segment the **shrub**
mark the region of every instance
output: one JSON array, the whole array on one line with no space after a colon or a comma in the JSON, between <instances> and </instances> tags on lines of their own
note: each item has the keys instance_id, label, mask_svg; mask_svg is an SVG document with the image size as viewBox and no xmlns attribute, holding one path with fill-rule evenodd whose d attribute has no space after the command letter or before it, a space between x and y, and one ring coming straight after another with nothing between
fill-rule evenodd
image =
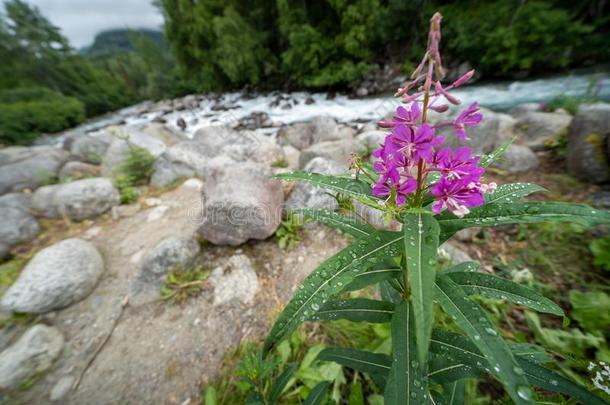
<instances>
[{"instance_id":1,"label":"shrub","mask_svg":"<svg viewBox=\"0 0 610 405\"><path fill-rule=\"evenodd\" d=\"M119 167L118 172L130 179L131 185L135 186L148 184L149 181L154 171L154 165L155 159L146 149L134 146L130 146L125 162Z\"/></svg>"},{"instance_id":2,"label":"shrub","mask_svg":"<svg viewBox=\"0 0 610 405\"><path fill-rule=\"evenodd\" d=\"M30 89L20 89L0 93L0 143L26 145L31 143L42 134L57 132L74 126L84 121L85 117L85 112L83 104L75 98L62 96L47 89L34 88Z\"/></svg>"}]
</instances>

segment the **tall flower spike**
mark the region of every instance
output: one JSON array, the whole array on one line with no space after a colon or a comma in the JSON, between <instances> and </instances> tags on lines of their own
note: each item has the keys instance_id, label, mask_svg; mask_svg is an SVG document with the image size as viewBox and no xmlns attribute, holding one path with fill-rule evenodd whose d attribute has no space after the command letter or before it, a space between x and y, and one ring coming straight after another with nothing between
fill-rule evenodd
<instances>
[{"instance_id":1,"label":"tall flower spike","mask_svg":"<svg viewBox=\"0 0 610 405\"><path fill-rule=\"evenodd\" d=\"M459 115L454 122L454 126L456 134L460 140L465 141L469 140L466 133L465 128L468 126L474 126L480 123L484 116L479 112L478 102L474 102L461 113Z\"/></svg>"}]
</instances>

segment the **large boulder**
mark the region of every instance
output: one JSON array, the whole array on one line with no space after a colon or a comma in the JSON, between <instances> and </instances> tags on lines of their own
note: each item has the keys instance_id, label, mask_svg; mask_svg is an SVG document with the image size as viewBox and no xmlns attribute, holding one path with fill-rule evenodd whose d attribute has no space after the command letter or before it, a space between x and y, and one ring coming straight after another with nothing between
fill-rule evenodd
<instances>
[{"instance_id":1,"label":"large boulder","mask_svg":"<svg viewBox=\"0 0 610 405\"><path fill-rule=\"evenodd\" d=\"M58 174L60 181L64 182L67 180L71 180L84 178L89 177L96 177L100 175L100 166L79 161L69 161L63 165Z\"/></svg>"},{"instance_id":2,"label":"large boulder","mask_svg":"<svg viewBox=\"0 0 610 405\"><path fill-rule=\"evenodd\" d=\"M590 105L581 106L571 123L568 134L567 159L567 168L570 173L583 180L595 183L602 183L610 180L610 153L605 149L610 141L610 104L598 103Z\"/></svg>"},{"instance_id":3,"label":"large boulder","mask_svg":"<svg viewBox=\"0 0 610 405\"><path fill-rule=\"evenodd\" d=\"M13 344L0 353L0 389L5 390L17 388L23 382L32 377L49 369L61 353L64 343L64 339L60 332L55 328L47 326L42 324L38 324L31 327Z\"/></svg>"},{"instance_id":4,"label":"large boulder","mask_svg":"<svg viewBox=\"0 0 610 405\"><path fill-rule=\"evenodd\" d=\"M302 169L313 159L317 157L321 157L327 159L336 161L347 165L352 154L361 155L367 150L359 140L352 138L342 140L316 143L301 152L299 159L299 164Z\"/></svg>"},{"instance_id":5,"label":"large boulder","mask_svg":"<svg viewBox=\"0 0 610 405\"><path fill-rule=\"evenodd\" d=\"M66 239L40 251L29 261L17 280L7 291L0 302L0 306L7 311L30 313L44 313L66 307L88 296L96 285L104 270L104 262L98 250L89 242L78 239Z\"/></svg>"},{"instance_id":6,"label":"large boulder","mask_svg":"<svg viewBox=\"0 0 610 405\"><path fill-rule=\"evenodd\" d=\"M178 268L182 270L186 270L192 265L194 260L200 252L200 244L193 238L170 237L162 241L145 253L141 261L139 270L135 277L130 284L130 302L133 306L153 301L159 297L159 291L165 280L168 272L174 268Z\"/></svg>"},{"instance_id":7,"label":"large boulder","mask_svg":"<svg viewBox=\"0 0 610 405\"><path fill-rule=\"evenodd\" d=\"M466 128L467 135L470 139L466 144L470 147L477 153L489 153L515 136L515 131L516 119L507 114L499 113L484 108L479 109L483 115L483 119L479 125ZM437 130L437 134L446 137L447 139L444 145L453 148L464 145L455 134L454 127L450 125ZM430 114L430 119L431 123L436 124L442 122L450 122L458 116L461 110L453 109L447 113L437 114Z\"/></svg>"},{"instance_id":8,"label":"large boulder","mask_svg":"<svg viewBox=\"0 0 610 405\"><path fill-rule=\"evenodd\" d=\"M542 105L538 103L524 103L511 108L507 113L516 118L517 118L527 113L533 112L537 112L541 111Z\"/></svg>"},{"instance_id":9,"label":"large boulder","mask_svg":"<svg viewBox=\"0 0 610 405\"><path fill-rule=\"evenodd\" d=\"M374 130L360 133L356 138L366 150L366 151L371 152L379 149L380 145L384 143L386 137L389 133L389 131L382 131Z\"/></svg>"},{"instance_id":10,"label":"large boulder","mask_svg":"<svg viewBox=\"0 0 610 405\"><path fill-rule=\"evenodd\" d=\"M9 248L17 244L29 241L35 237L40 231L40 226L29 210L30 204L30 200L29 195L13 193L0 197L0 235L0 245L5 247L4 252L0 248L0 259L6 256Z\"/></svg>"},{"instance_id":11,"label":"large boulder","mask_svg":"<svg viewBox=\"0 0 610 405\"><path fill-rule=\"evenodd\" d=\"M196 176L204 178L215 176L219 171L224 172L230 167L237 165L241 166L246 165L255 171L260 172L274 163L284 159L284 150L267 137L253 132L246 131L238 132L226 127L206 127L197 131L193 140L181 142L169 148L155 163L151 184L158 187L165 186L182 177L189 177Z\"/></svg>"},{"instance_id":12,"label":"large boulder","mask_svg":"<svg viewBox=\"0 0 610 405\"><path fill-rule=\"evenodd\" d=\"M65 150L68 150L73 157L81 161L96 164L100 164L112 140L111 136L105 133L99 136L94 136L82 134L71 137L65 140L63 146Z\"/></svg>"},{"instance_id":13,"label":"large boulder","mask_svg":"<svg viewBox=\"0 0 610 405\"><path fill-rule=\"evenodd\" d=\"M526 146L512 144L506 151L500 159L496 160L493 164L493 166L511 173L516 173L525 172L537 168L539 164L539 160L535 153L531 149Z\"/></svg>"},{"instance_id":14,"label":"large boulder","mask_svg":"<svg viewBox=\"0 0 610 405\"><path fill-rule=\"evenodd\" d=\"M281 145L291 145L297 149L302 150L316 143L344 139L349 138L354 136L354 131L348 127L342 127L337 124L334 118L326 116L319 116L311 119L310 121L302 123L297 123L287 126L282 127L277 134L278 140Z\"/></svg>"},{"instance_id":15,"label":"large boulder","mask_svg":"<svg viewBox=\"0 0 610 405\"><path fill-rule=\"evenodd\" d=\"M211 180L204 189L203 202L203 220L198 232L207 240L218 245L238 245L250 239L262 240L272 235L279 225L281 218L283 195L281 183L240 168L232 171L228 171Z\"/></svg>"},{"instance_id":16,"label":"large boulder","mask_svg":"<svg viewBox=\"0 0 610 405\"><path fill-rule=\"evenodd\" d=\"M329 193L328 190L314 186L304 182L297 182L285 204L286 209L311 208L334 210L339 207L336 201ZM347 172L347 166L331 160L320 157L316 157L310 161L304 168L305 171L324 174L330 174L335 175Z\"/></svg>"},{"instance_id":17,"label":"large boulder","mask_svg":"<svg viewBox=\"0 0 610 405\"><path fill-rule=\"evenodd\" d=\"M2 166L30 159L42 157L50 157L63 162L68 156L66 152L53 146L32 146L28 147L24 146L13 146L0 149L0 166Z\"/></svg>"},{"instance_id":18,"label":"large boulder","mask_svg":"<svg viewBox=\"0 0 610 405\"><path fill-rule=\"evenodd\" d=\"M67 153L61 149L53 148L55 149L45 149L43 153L39 151L33 152L27 157L17 161L4 157L8 163L0 167L0 195L9 192L17 192L26 189L34 189L44 184L57 177L58 171L68 157ZM38 148L29 148L33 150Z\"/></svg>"},{"instance_id":19,"label":"large boulder","mask_svg":"<svg viewBox=\"0 0 610 405\"><path fill-rule=\"evenodd\" d=\"M102 174L105 176L111 176L115 174L125 162L129 154L130 148L136 147L144 149L150 153L155 158L159 156L166 150L167 146L163 139L142 131L140 128L127 126L123 127L110 129L114 133L114 137L105 154L102 163Z\"/></svg>"},{"instance_id":20,"label":"large boulder","mask_svg":"<svg viewBox=\"0 0 610 405\"><path fill-rule=\"evenodd\" d=\"M529 111L519 115L517 121L517 127L522 133L520 141L527 146L534 149L542 149L546 141L566 133L573 116L566 114L551 112L535 112Z\"/></svg>"},{"instance_id":21,"label":"large boulder","mask_svg":"<svg viewBox=\"0 0 610 405\"><path fill-rule=\"evenodd\" d=\"M110 179L106 178L91 178L58 185L41 187L33 194L32 203L32 207L35 212L45 217L56 218L65 217L76 220L81 220L99 215L109 210L114 206L120 204L120 195Z\"/></svg>"}]
</instances>

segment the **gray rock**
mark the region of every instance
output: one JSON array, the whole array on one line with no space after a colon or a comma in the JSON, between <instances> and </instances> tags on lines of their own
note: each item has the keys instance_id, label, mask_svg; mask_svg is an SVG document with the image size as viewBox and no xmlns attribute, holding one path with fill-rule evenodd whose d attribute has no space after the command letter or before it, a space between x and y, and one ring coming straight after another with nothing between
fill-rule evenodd
<instances>
[{"instance_id":1,"label":"gray rock","mask_svg":"<svg viewBox=\"0 0 610 405\"><path fill-rule=\"evenodd\" d=\"M109 210L114 206L120 204L120 195L110 179L104 178L91 178L58 185L41 187L33 194L32 203L32 207L36 212L45 217L56 218L65 216L70 219L81 220L99 215Z\"/></svg>"},{"instance_id":2,"label":"gray rock","mask_svg":"<svg viewBox=\"0 0 610 405\"><path fill-rule=\"evenodd\" d=\"M97 164L101 163L104 156L109 146L112 139L107 136L99 136L82 135L67 139L64 143L64 149L69 150L71 155L77 159L87 163Z\"/></svg>"},{"instance_id":3,"label":"gray rock","mask_svg":"<svg viewBox=\"0 0 610 405\"><path fill-rule=\"evenodd\" d=\"M320 157L336 161L347 165L352 154L361 155L365 150L365 148L360 141L353 139L345 139L337 141L322 142L314 144L301 152L299 159L299 164L302 169L313 159L317 157Z\"/></svg>"},{"instance_id":4,"label":"gray rock","mask_svg":"<svg viewBox=\"0 0 610 405\"><path fill-rule=\"evenodd\" d=\"M51 146L33 146L29 147L21 146L13 146L0 149L0 166L2 166L34 158L46 157L58 160L63 161L67 158L67 153L61 149Z\"/></svg>"},{"instance_id":5,"label":"gray rock","mask_svg":"<svg viewBox=\"0 0 610 405\"><path fill-rule=\"evenodd\" d=\"M329 195L327 190L302 182L297 182L286 202L285 206L287 210L302 208L315 208L333 210L338 208L337 202L333 197ZM318 157L311 160L304 168L305 171L324 174L341 174L347 172L347 166L321 157Z\"/></svg>"},{"instance_id":6,"label":"gray rock","mask_svg":"<svg viewBox=\"0 0 610 405\"><path fill-rule=\"evenodd\" d=\"M53 387L50 393L50 400L54 402L59 401L66 397L66 396L72 388L72 387L76 379L72 376L65 376L60 378L57 382Z\"/></svg>"},{"instance_id":7,"label":"gray rock","mask_svg":"<svg viewBox=\"0 0 610 405\"><path fill-rule=\"evenodd\" d=\"M218 245L238 245L250 239L265 239L273 234L279 225L281 217L283 198L281 183L240 168L225 173L211 180L204 190L204 205L203 222L198 231L206 240Z\"/></svg>"},{"instance_id":8,"label":"gray rock","mask_svg":"<svg viewBox=\"0 0 610 405\"><path fill-rule=\"evenodd\" d=\"M89 295L96 285L104 270L104 263L100 254L92 243L78 239L66 239L40 251L29 261L17 280L3 296L0 305L6 310L15 312L34 313L44 313L57 309L61 309L79 301Z\"/></svg>"},{"instance_id":9,"label":"gray rock","mask_svg":"<svg viewBox=\"0 0 610 405\"><path fill-rule=\"evenodd\" d=\"M284 146L283 147L283 151L285 159L288 163L288 168L292 169L293 170L297 170L299 167L299 163L300 151L290 145L286 145Z\"/></svg>"},{"instance_id":10,"label":"gray rock","mask_svg":"<svg viewBox=\"0 0 610 405\"><path fill-rule=\"evenodd\" d=\"M52 149L49 153L31 157L4 165L0 167L0 195L12 191L21 191L25 189L35 189L40 186L56 177L61 166L67 158L67 153L60 149Z\"/></svg>"},{"instance_id":11,"label":"gray rock","mask_svg":"<svg viewBox=\"0 0 610 405\"><path fill-rule=\"evenodd\" d=\"M9 246L5 244L0 242L0 259L4 259L5 258L9 255L10 251L10 250Z\"/></svg>"},{"instance_id":12,"label":"gray rock","mask_svg":"<svg viewBox=\"0 0 610 405\"><path fill-rule=\"evenodd\" d=\"M602 209L610 210L610 191L598 191L600 192L596 192L591 195L591 203L595 208Z\"/></svg>"},{"instance_id":13,"label":"gray rock","mask_svg":"<svg viewBox=\"0 0 610 405\"><path fill-rule=\"evenodd\" d=\"M535 112L539 112L541 109L541 105L538 103L525 103L516 106L512 108L508 111L508 114L512 116L517 118L522 115L526 113Z\"/></svg>"},{"instance_id":14,"label":"gray rock","mask_svg":"<svg viewBox=\"0 0 610 405\"><path fill-rule=\"evenodd\" d=\"M0 197L0 235L0 245L7 247L3 256L0 251L0 257L6 256L9 248L20 243L26 242L34 238L40 232L40 226L29 210L30 204L30 200L29 195L18 193L13 193Z\"/></svg>"},{"instance_id":15,"label":"gray rock","mask_svg":"<svg viewBox=\"0 0 610 405\"><path fill-rule=\"evenodd\" d=\"M493 167L497 167L510 173L519 173L528 171L537 168L539 164L539 160L535 153L531 149L526 146L512 144L506 151L502 157L493 163Z\"/></svg>"},{"instance_id":16,"label":"gray rock","mask_svg":"<svg viewBox=\"0 0 610 405\"><path fill-rule=\"evenodd\" d=\"M465 228L455 233L455 237L458 241L466 243L472 242L481 231L482 227L471 227L469 228Z\"/></svg>"},{"instance_id":17,"label":"gray rock","mask_svg":"<svg viewBox=\"0 0 610 405\"><path fill-rule=\"evenodd\" d=\"M56 329L42 324L38 324L28 329L20 339L12 345L0 353L0 389L11 389L16 388L27 379L45 371L49 369L61 353L64 343L64 339L60 332Z\"/></svg>"},{"instance_id":18,"label":"gray rock","mask_svg":"<svg viewBox=\"0 0 610 405\"><path fill-rule=\"evenodd\" d=\"M209 279L214 288L214 305L220 305L234 301L238 301L243 304L250 305L254 302L255 296L259 289L259 284L257 276L248 257L244 255L240 254L231 257L225 266L215 268L212 273Z\"/></svg>"},{"instance_id":19,"label":"gray rock","mask_svg":"<svg viewBox=\"0 0 610 405\"><path fill-rule=\"evenodd\" d=\"M385 138L389 133L389 132L374 130L372 131L363 132L355 138L369 151L373 151L379 148L382 143L383 145Z\"/></svg>"},{"instance_id":20,"label":"gray rock","mask_svg":"<svg viewBox=\"0 0 610 405\"><path fill-rule=\"evenodd\" d=\"M473 261L469 254L453 244L447 242L442 244L439 248L441 256L444 256L450 261L451 265L456 265L464 262Z\"/></svg>"},{"instance_id":21,"label":"gray rock","mask_svg":"<svg viewBox=\"0 0 610 405\"><path fill-rule=\"evenodd\" d=\"M161 140L147 133L141 131L133 127L112 128L110 131L115 131L116 135L107 149L102 162L102 174L109 177L115 174L124 163L128 156L130 148L135 147L141 148L146 150L155 158L161 155L166 149L166 144Z\"/></svg>"},{"instance_id":22,"label":"gray rock","mask_svg":"<svg viewBox=\"0 0 610 405\"><path fill-rule=\"evenodd\" d=\"M95 165L78 161L72 161L65 163L59 172L59 179L63 181L71 179L79 179L87 177L95 177L99 176L100 172L100 166Z\"/></svg>"},{"instance_id":23,"label":"gray rock","mask_svg":"<svg viewBox=\"0 0 610 405\"><path fill-rule=\"evenodd\" d=\"M165 281L168 271L175 267L186 270L192 265L200 250L200 245L194 238L188 238L170 237L162 241L147 252L142 259L138 273L130 284L130 303L134 305L139 305L153 301L159 297L159 290Z\"/></svg>"},{"instance_id":24,"label":"gray rock","mask_svg":"<svg viewBox=\"0 0 610 405\"><path fill-rule=\"evenodd\" d=\"M300 123L296 123L289 126L282 127L278 132L278 140L281 145L291 145L300 150L304 149L316 143L337 140L345 139L348 134L338 126L335 120L331 117L324 116L315 117L308 122Z\"/></svg>"},{"instance_id":25,"label":"gray rock","mask_svg":"<svg viewBox=\"0 0 610 405\"><path fill-rule=\"evenodd\" d=\"M569 172L579 179L595 183L601 183L610 180L610 170L609 157L605 148L610 138L610 104L597 103L590 105L581 106L571 123L568 134L567 159L567 167Z\"/></svg>"},{"instance_id":26,"label":"gray rock","mask_svg":"<svg viewBox=\"0 0 610 405\"><path fill-rule=\"evenodd\" d=\"M518 117L517 124L517 128L522 131L521 141L527 146L534 149L543 149L546 141L558 136L563 133L566 133L572 119L570 115L558 113L540 112L525 112Z\"/></svg>"},{"instance_id":27,"label":"gray rock","mask_svg":"<svg viewBox=\"0 0 610 405\"><path fill-rule=\"evenodd\" d=\"M466 131L470 140L467 144L470 147L477 153L489 153L515 136L515 130L516 120L509 115L495 112L484 108L480 108L484 118L479 125L472 127L467 127ZM448 126L437 131L437 134L447 138L445 146L455 148L464 144L458 139L452 126ZM430 114L430 120L434 125L440 122L453 121L461 111L456 109L442 114Z\"/></svg>"},{"instance_id":28,"label":"gray rock","mask_svg":"<svg viewBox=\"0 0 610 405\"><path fill-rule=\"evenodd\" d=\"M226 127L206 127L197 131L193 140L179 143L171 147L156 161L151 182L153 186L166 186L181 177L198 176L204 178L214 176L237 164L241 166L246 165L259 173L265 171L264 167L284 158L284 153L281 147L263 135L248 131L238 132Z\"/></svg>"}]
</instances>

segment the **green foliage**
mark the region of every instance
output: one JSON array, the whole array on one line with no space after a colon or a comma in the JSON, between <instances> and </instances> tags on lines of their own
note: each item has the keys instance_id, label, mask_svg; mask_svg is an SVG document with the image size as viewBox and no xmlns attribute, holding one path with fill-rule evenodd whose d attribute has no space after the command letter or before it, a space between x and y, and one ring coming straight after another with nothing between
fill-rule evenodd
<instances>
[{"instance_id":1,"label":"green foliage","mask_svg":"<svg viewBox=\"0 0 610 405\"><path fill-rule=\"evenodd\" d=\"M83 104L76 98L62 96L48 89L37 87L31 87L0 91L0 144L17 144L28 145L43 133L54 133L81 123L85 118L85 112Z\"/></svg>"},{"instance_id":2,"label":"green foliage","mask_svg":"<svg viewBox=\"0 0 610 405\"><path fill-rule=\"evenodd\" d=\"M0 291L4 290L10 287L16 280L19 276L23 268L28 261L24 259L15 259L0 265Z\"/></svg>"},{"instance_id":3,"label":"green foliage","mask_svg":"<svg viewBox=\"0 0 610 405\"><path fill-rule=\"evenodd\" d=\"M572 305L572 316L585 330L592 331L598 331L602 332L606 330L610 327L610 296L604 292L598 291L583 293L573 289L568 296Z\"/></svg>"},{"instance_id":4,"label":"green foliage","mask_svg":"<svg viewBox=\"0 0 610 405\"><path fill-rule=\"evenodd\" d=\"M121 202L127 204L135 202L138 198L140 193L136 186L143 185L147 185L154 171L154 167L155 158L145 149L131 145L129 145L129 149L125 161L118 168L113 178L114 185L118 189L121 196ZM124 141L129 143L128 139Z\"/></svg>"},{"instance_id":5,"label":"green foliage","mask_svg":"<svg viewBox=\"0 0 610 405\"><path fill-rule=\"evenodd\" d=\"M289 213L286 220L283 220L278 228L275 233L278 245L281 249L292 249L296 244L300 240L299 231L303 225L303 220L299 216L292 213Z\"/></svg>"},{"instance_id":6,"label":"green foliage","mask_svg":"<svg viewBox=\"0 0 610 405\"><path fill-rule=\"evenodd\" d=\"M592 28L574 20L567 10L556 8L549 2L539 1L526 2L497 0L489 2L480 2L470 1L465 4L452 4L441 7L441 13L448 17L445 26L445 37L451 52L479 65L485 72L504 73L517 70L540 70L564 67L571 61L571 55L568 51L580 45L582 37L591 32Z\"/></svg>"},{"instance_id":7,"label":"green foliage","mask_svg":"<svg viewBox=\"0 0 610 405\"><path fill-rule=\"evenodd\" d=\"M205 270L202 266L195 266L184 270L180 267L175 267L168 272L160 293L162 299L171 303L179 304L183 303L190 298L199 295L203 288L203 284L209 275L209 271Z\"/></svg>"},{"instance_id":8,"label":"green foliage","mask_svg":"<svg viewBox=\"0 0 610 405\"><path fill-rule=\"evenodd\" d=\"M120 194L121 198L121 203L126 204L130 204L134 202L139 198L140 194L138 189L132 185L132 180L129 176L123 175L118 175L113 177L113 184L118 190Z\"/></svg>"},{"instance_id":9,"label":"green foliage","mask_svg":"<svg viewBox=\"0 0 610 405\"><path fill-rule=\"evenodd\" d=\"M596 239L590 243L590 250L593 255L594 259L593 261L595 265L600 267L605 270L610 271L610 236L605 236L607 237Z\"/></svg>"}]
</instances>

